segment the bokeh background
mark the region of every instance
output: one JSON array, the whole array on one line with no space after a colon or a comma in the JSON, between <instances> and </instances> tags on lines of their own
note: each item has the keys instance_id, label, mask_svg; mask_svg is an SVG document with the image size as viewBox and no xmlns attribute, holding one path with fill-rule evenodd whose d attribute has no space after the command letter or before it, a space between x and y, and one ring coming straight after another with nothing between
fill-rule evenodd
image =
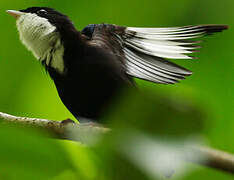
<instances>
[{"instance_id":1,"label":"bokeh background","mask_svg":"<svg viewBox=\"0 0 234 180\"><path fill-rule=\"evenodd\" d=\"M87 1L81 0L60 1L56 0L33 0L29 1L25 0L0 0L0 62L0 111L16 115L61 120L68 118L73 118L72 116L59 99L54 85L52 81L30 52L26 50L20 42L17 32L14 19L4 11L11 9L17 10L33 6L47 6L52 7L68 15L73 21L79 31L88 24L97 23L108 23L128 26L157 27L178 26L200 24L225 24L229 25L229 30L215 35L204 38L203 49L196 55L200 58L197 60L177 60L176 62L186 67L194 72L193 75L180 83L175 85L157 85L139 80L137 80L140 87L148 88L153 91L160 91L169 96L182 97L190 100L199 105L208 116L202 135L206 138L211 146L230 152L234 153L234 88L233 84L234 70L234 55L233 51L234 47L234 13L233 9L234 5L234 0L179 0L175 1L163 0L120 0L116 1L102 0L91 0ZM228 180L234 178L226 174L208 169L202 168L197 172L192 174L186 179L200 179L204 178L213 180L217 179Z\"/></svg>"}]
</instances>

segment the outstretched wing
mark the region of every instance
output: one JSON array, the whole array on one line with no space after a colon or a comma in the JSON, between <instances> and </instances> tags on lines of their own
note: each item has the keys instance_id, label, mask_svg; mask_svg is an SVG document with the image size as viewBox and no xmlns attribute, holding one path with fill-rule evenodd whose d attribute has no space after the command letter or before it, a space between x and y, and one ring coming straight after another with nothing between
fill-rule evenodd
<instances>
[{"instance_id":1,"label":"outstretched wing","mask_svg":"<svg viewBox=\"0 0 234 180\"><path fill-rule=\"evenodd\" d=\"M97 46L107 49L123 59L121 60L125 63L128 75L157 83L168 84L172 84L177 82L192 74L192 72L178 65L165 59L192 59L196 58L190 55L195 52L201 47L197 44L201 43L197 39L203 36L208 35L225 30L228 26L220 25L204 25L190 26L167 28L146 28L124 27L114 25L102 24L97 25L89 25L81 32L90 38L90 42Z\"/></svg>"}]
</instances>

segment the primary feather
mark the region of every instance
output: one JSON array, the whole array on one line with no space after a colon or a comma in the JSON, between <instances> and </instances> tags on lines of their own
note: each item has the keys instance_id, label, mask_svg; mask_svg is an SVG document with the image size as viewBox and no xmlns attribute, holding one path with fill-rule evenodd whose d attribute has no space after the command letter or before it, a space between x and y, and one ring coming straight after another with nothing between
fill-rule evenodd
<instances>
[{"instance_id":1,"label":"primary feather","mask_svg":"<svg viewBox=\"0 0 234 180\"><path fill-rule=\"evenodd\" d=\"M197 39L203 36L212 34L227 29L227 26L223 25L202 25L166 28L148 28L126 27L104 24L100 24L98 25L89 25L81 32L90 37L91 41L95 45L107 48L113 53L120 57L122 53L128 74L131 76L157 83L166 84L172 84L177 82L192 74L192 72L178 65L165 59L194 59L197 57L191 56L192 53L197 52L200 47L199 42ZM114 50L110 47L115 47Z\"/></svg>"},{"instance_id":2,"label":"primary feather","mask_svg":"<svg viewBox=\"0 0 234 180\"><path fill-rule=\"evenodd\" d=\"M98 25L89 25L81 32L90 37L93 43L104 48L109 47L109 49L112 44L119 52L111 51L115 54L118 55L122 53L124 54L125 63L127 67L127 73L131 76L157 83L168 84L178 83L177 82L192 74L192 72L165 59L195 59L196 57L191 56L192 53L197 52L200 47L199 42L197 39L203 36L212 34L227 29L227 26L221 25L202 25L178 27L166 28L149 28L125 27L103 24Z\"/></svg>"},{"instance_id":3,"label":"primary feather","mask_svg":"<svg viewBox=\"0 0 234 180\"><path fill-rule=\"evenodd\" d=\"M227 29L227 26L219 25L199 25L197 26L189 26L170 28L136 28L130 27L126 28L125 33L125 37L123 38L124 50L126 57L128 70L128 74L139 78L158 83L168 84L175 83L184 78L192 74L192 72L182 67L168 61L164 59L194 59L195 57L189 55L197 51L201 47L197 44L202 41L197 41L193 40L203 36L212 34Z\"/></svg>"}]
</instances>

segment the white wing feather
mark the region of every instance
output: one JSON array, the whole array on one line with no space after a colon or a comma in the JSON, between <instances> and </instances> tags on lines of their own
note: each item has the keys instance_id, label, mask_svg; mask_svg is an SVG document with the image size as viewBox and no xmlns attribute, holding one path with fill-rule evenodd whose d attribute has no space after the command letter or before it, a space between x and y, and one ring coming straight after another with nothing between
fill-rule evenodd
<instances>
[{"instance_id":1,"label":"white wing feather","mask_svg":"<svg viewBox=\"0 0 234 180\"><path fill-rule=\"evenodd\" d=\"M144 28L130 27L126 28L125 33L125 37L123 38L124 48L124 52L127 60L127 64L128 74L139 78L158 83L168 84L175 83L184 78L192 74L192 72L182 67L163 59L163 58L170 59L195 59L187 54L195 53L201 47L197 44L202 41L194 41L195 38L199 38L205 35L210 34L221 31L228 28L227 26L219 25L198 25L196 26L173 27L171 28Z\"/></svg>"}]
</instances>

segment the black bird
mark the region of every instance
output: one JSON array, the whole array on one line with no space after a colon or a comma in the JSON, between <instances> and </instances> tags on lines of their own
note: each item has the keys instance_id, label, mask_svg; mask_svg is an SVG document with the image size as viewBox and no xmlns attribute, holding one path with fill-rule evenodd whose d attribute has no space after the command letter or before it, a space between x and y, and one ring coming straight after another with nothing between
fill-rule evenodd
<instances>
[{"instance_id":1,"label":"black bird","mask_svg":"<svg viewBox=\"0 0 234 180\"><path fill-rule=\"evenodd\" d=\"M32 7L20 11L8 10L7 12L15 17L21 41L34 55L42 64L48 72L55 84L59 95L64 104L75 117L81 117L91 119L98 121L108 108L113 101L120 93L124 88L136 86L132 77L134 77L161 84L173 84L192 74L192 72L165 59L194 59L195 57L188 55L194 52L199 48L197 38L207 35L222 31L228 28L226 25L201 25L165 28L144 28L126 27L108 24L93 24L89 25L79 32L69 18L65 15L51 8L45 7Z\"/></svg>"}]
</instances>

